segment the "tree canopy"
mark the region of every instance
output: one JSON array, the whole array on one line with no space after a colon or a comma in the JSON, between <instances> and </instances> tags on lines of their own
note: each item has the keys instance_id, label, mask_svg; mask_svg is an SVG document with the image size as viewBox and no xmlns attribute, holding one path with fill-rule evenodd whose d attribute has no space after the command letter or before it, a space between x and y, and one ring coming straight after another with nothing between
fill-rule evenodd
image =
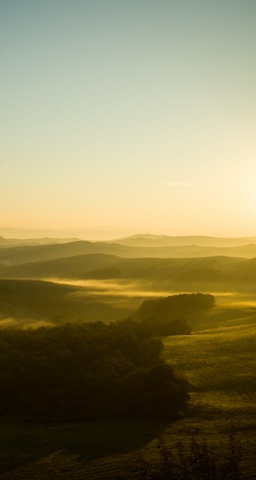
<instances>
[{"instance_id":1,"label":"tree canopy","mask_svg":"<svg viewBox=\"0 0 256 480\"><path fill-rule=\"evenodd\" d=\"M5 329L0 331L0 411L2 415L23 415L42 416L50 418L75 419L107 418L120 416L157 417L176 417L185 407L189 398L187 382L175 374L171 366L163 362L161 355L163 346L161 342L151 337L138 326L138 322L127 320L108 325L101 323L67 324L62 326L32 330Z\"/></svg>"}]
</instances>

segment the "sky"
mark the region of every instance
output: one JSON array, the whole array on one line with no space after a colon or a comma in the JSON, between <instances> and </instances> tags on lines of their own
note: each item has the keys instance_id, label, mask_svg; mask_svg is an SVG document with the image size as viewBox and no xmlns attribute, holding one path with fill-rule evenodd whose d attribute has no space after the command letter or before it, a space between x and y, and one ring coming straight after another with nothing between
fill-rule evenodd
<instances>
[{"instance_id":1,"label":"sky","mask_svg":"<svg viewBox=\"0 0 256 480\"><path fill-rule=\"evenodd\" d=\"M203 234L225 236L256 236L256 60L256 0L0 0L0 60L1 64L0 103L1 140L0 145L0 229L43 229L85 233L88 237L107 238L138 233L177 235Z\"/></svg>"}]
</instances>

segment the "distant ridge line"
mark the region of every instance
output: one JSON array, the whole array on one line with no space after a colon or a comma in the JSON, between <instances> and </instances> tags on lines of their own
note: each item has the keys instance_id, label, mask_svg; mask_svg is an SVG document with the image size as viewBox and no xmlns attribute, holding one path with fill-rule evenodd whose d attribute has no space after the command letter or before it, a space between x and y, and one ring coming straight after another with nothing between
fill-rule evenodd
<instances>
[{"instance_id":1,"label":"distant ridge line","mask_svg":"<svg viewBox=\"0 0 256 480\"><path fill-rule=\"evenodd\" d=\"M145 247L150 246L159 246L157 247L166 246L189 246L194 245L210 247L234 247L239 246L252 245L256 244L256 237L217 237L201 235L173 236L162 235L144 234L137 234L131 236L119 238L119 239L110 240L106 243L116 243L125 245L130 246L141 246Z\"/></svg>"}]
</instances>

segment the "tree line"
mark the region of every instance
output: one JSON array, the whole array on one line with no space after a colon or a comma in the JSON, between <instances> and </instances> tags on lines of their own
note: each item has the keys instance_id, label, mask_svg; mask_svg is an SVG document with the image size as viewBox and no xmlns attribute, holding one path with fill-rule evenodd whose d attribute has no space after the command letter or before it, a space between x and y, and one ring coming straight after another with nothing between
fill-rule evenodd
<instances>
[{"instance_id":1,"label":"tree line","mask_svg":"<svg viewBox=\"0 0 256 480\"><path fill-rule=\"evenodd\" d=\"M161 340L152 337L139 322L130 319L107 325L102 322L77 324L69 324L53 327L45 327L34 330L4 329L0 331L0 411L2 415L22 415L41 416L53 419L85 419L123 417L177 417L186 407L189 397L187 380L176 375L172 367L163 361L161 356L163 347Z\"/></svg>"},{"instance_id":2,"label":"tree line","mask_svg":"<svg viewBox=\"0 0 256 480\"><path fill-rule=\"evenodd\" d=\"M100 322L94 323L64 324L51 327L43 327L35 330L5 329L0 330L0 415L39 416L55 419L88 419L122 417L164 417L177 418L186 408L189 398L189 386L187 381L176 374L171 366L162 359L163 344L160 337L168 335L189 334L190 330L183 315L187 312L204 310L213 307L214 297L210 295L198 294L183 294L144 302L134 318L107 324Z\"/></svg>"}]
</instances>

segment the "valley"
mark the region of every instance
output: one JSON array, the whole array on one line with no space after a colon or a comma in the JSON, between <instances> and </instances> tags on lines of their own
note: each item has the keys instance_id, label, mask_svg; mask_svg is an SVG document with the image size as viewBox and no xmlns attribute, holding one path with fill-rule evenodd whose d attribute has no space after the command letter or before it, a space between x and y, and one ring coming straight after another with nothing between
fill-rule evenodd
<instances>
[{"instance_id":1,"label":"valley","mask_svg":"<svg viewBox=\"0 0 256 480\"><path fill-rule=\"evenodd\" d=\"M89 248L95 252L82 253L83 248L88 249L88 244L73 242L65 244L0 248L1 267L0 294L0 325L2 329L35 330L39 328L51 328L69 324L77 325L86 322L102 322L107 325L129 318L136 318L144 302L198 293L211 294L214 298L214 304L207 309L180 310L191 330L189 335L164 336L163 359L189 381L190 399L185 415L173 422L166 419L118 419L83 421L76 423L25 421L2 417L0 451L2 479L15 480L56 478L57 472L63 478L104 479L136 479L136 456L140 450L154 464L157 460L157 439L160 434L170 448L175 450L178 440L188 446L192 437L207 438L208 444L218 449L232 427L239 436L245 453L242 460L243 478L254 479L256 474L256 466L254 458L254 446L256 439L256 364L255 357L256 335L256 263L254 258L224 256L169 258L143 256L135 258L119 254L124 245L108 244L113 250L111 254L103 252L105 244L95 244Z\"/></svg>"}]
</instances>

